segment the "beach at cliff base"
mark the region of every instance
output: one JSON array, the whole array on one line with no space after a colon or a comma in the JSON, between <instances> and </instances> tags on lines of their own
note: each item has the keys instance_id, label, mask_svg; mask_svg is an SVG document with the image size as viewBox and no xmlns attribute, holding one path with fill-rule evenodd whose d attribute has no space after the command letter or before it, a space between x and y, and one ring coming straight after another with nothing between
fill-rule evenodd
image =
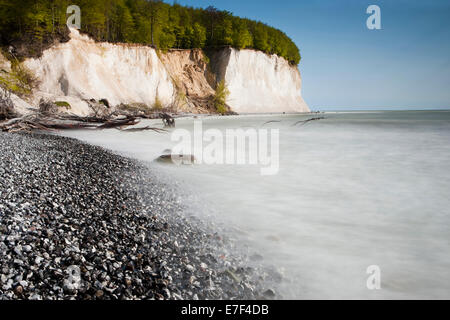
<instances>
[{"instance_id":1,"label":"beach at cliff base","mask_svg":"<svg viewBox=\"0 0 450 320\"><path fill-rule=\"evenodd\" d=\"M239 256L230 252L226 241L210 224L184 214L185 210L175 188L164 183L143 163L116 155L101 148L82 143L74 139L42 134L0 134L2 149L0 156L0 272L0 299L239 299L274 298L274 291L261 287L263 275L246 266Z\"/></svg>"}]
</instances>

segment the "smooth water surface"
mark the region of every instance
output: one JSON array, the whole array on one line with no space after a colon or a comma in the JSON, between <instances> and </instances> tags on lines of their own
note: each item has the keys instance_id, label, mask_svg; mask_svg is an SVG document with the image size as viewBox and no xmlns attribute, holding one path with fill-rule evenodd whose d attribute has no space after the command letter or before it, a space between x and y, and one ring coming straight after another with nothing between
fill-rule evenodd
<instances>
[{"instance_id":1,"label":"smooth water surface","mask_svg":"<svg viewBox=\"0 0 450 320\"><path fill-rule=\"evenodd\" d=\"M381 111L377 112L345 112L321 114L214 117L203 117L203 129L216 128L223 131L227 128L280 129L280 163L278 175L260 176L260 166L214 165L176 166L154 164L157 168L178 180L199 202L197 213L201 216L212 216L229 227L231 236L251 252L259 252L265 264L276 267L284 278L277 284L284 298L450 298L450 111ZM146 161L151 161L173 145L170 134L161 134L151 131L127 133L113 129L101 131L71 131L64 134ZM368 290L366 284L368 276L366 270L369 265L378 265L381 271L381 290ZM194 118L177 119L177 127L192 130ZM325 119L292 126L297 121L325 115ZM142 125L159 125L160 121L144 121ZM280 122L264 123L273 120Z\"/></svg>"}]
</instances>

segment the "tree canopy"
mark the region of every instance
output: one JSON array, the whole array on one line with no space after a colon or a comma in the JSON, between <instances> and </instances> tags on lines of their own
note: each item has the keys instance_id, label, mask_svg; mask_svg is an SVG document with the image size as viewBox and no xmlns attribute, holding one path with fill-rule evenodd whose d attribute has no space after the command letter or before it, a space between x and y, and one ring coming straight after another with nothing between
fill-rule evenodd
<instances>
[{"instance_id":1,"label":"tree canopy","mask_svg":"<svg viewBox=\"0 0 450 320\"><path fill-rule=\"evenodd\" d=\"M249 48L284 57L292 64L298 64L301 58L298 47L284 32L260 22L234 16L231 12L218 10L211 6L205 9L182 6L176 3L171 5L160 0L23 0L0 0L0 28L2 44L7 44L10 40L32 37L37 40L65 28L67 19L66 10L69 5L76 4L81 8L81 31L89 34L96 40L100 41L134 43L153 45L161 49L178 48L183 49L231 46L240 49Z\"/></svg>"}]
</instances>

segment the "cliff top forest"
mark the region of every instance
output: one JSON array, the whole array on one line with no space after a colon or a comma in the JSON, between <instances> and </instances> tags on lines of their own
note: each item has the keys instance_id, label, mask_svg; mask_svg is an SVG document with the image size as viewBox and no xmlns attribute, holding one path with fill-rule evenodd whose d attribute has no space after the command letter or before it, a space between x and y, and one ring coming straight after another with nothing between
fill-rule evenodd
<instances>
[{"instance_id":1,"label":"cliff top forest","mask_svg":"<svg viewBox=\"0 0 450 320\"><path fill-rule=\"evenodd\" d=\"M0 40L2 47L18 41L41 44L54 37L67 31L66 26L67 16L66 11L68 6L75 4L81 8L81 31L88 34L96 40L101 41L146 44L162 49L177 48L181 49L202 48L211 48L225 46L231 46L239 49L250 48L281 56L294 65L298 64L301 58L299 50L295 43L283 32L260 22L234 16L231 12L218 10L211 6L206 9L187 7L174 3L173 5L156 0L0 0Z\"/></svg>"}]
</instances>

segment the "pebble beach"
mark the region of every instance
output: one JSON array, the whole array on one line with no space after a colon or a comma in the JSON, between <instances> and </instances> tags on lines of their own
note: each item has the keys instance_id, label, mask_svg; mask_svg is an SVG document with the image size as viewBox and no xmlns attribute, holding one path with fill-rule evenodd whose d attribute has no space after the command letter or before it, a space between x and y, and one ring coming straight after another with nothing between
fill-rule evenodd
<instances>
[{"instance_id":1,"label":"pebble beach","mask_svg":"<svg viewBox=\"0 0 450 320\"><path fill-rule=\"evenodd\" d=\"M230 256L225 249L224 239L215 230L183 214L184 208L175 189L156 178L151 169L143 163L114 154L99 147L88 145L73 139L45 134L14 134L0 133L0 236L0 299L10 300L15 299L49 300L62 299L176 299L244 299L273 298L275 293L259 286L254 270L245 266L238 256Z\"/></svg>"}]
</instances>

